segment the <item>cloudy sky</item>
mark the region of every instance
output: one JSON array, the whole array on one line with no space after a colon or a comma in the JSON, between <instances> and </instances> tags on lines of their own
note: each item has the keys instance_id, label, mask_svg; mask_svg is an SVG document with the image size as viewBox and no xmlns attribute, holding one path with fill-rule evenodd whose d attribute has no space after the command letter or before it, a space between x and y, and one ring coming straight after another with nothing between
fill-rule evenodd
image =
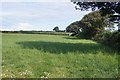
<instances>
[{"instance_id":1,"label":"cloudy sky","mask_svg":"<svg viewBox=\"0 0 120 80\"><path fill-rule=\"evenodd\" d=\"M82 19L82 17L86 14L90 12L91 11L83 11L75 10L74 5L72 2L68 1L62 1L60 2L56 0L54 1L50 0L42 1L43 0L36 2L28 1L24 2L23 0L19 1L12 0L12 2L5 2L5 1L0 4L2 8L2 10L0 14L0 20L2 17L2 30L39 30L52 31L55 26L59 26L60 29L63 30L71 23L78 20Z\"/></svg>"}]
</instances>

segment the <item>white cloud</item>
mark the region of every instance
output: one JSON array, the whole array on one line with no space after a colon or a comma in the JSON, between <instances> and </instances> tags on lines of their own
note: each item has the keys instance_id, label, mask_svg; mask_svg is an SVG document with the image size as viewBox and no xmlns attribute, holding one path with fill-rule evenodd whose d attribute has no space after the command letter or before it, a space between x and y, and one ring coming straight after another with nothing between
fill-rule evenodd
<instances>
[{"instance_id":1,"label":"white cloud","mask_svg":"<svg viewBox=\"0 0 120 80\"><path fill-rule=\"evenodd\" d=\"M0 2L70 2L70 0L1 0Z\"/></svg>"},{"instance_id":2,"label":"white cloud","mask_svg":"<svg viewBox=\"0 0 120 80\"><path fill-rule=\"evenodd\" d=\"M33 3L21 4L23 3L18 3L11 5L9 4L11 3L8 3L4 4L4 6L3 10L0 14L0 16L13 16L17 17L15 16L20 17L33 17L38 16L36 17L41 16L46 16L46 15L50 16L50 15L54 16L54 15L67 13L71 14L71 10L70 12L71 8L70 10L69 7L73 6L73 10L74 8L74 6L69 3L65 3L61 2L63 3L55 2L50 3L48 2L42 2L42 4L36 3L38 6L34 6L36 5L34 4L30 6L28 5ZM4 11L4 7L6 9L7 7L8 9ZM67 9L66 10L65 12L63 8ZM12 5L12 8L9 8L9 5L11 7ZM28 8L26 8L27 5ZM18 9L16 9L17 6Z\"/></svg>"},{"instance_id":3,"label":"white cloud","mask_svg":"<svg viewBox=\"0 0 120 80\"><path fill-rule=\"evenodd\" d=\"M13 28L13 30L36 30L34 25L33 25L29 23L19 23L17 24L12 26Z\"/></svg>"},{"instance_id":4,"label":"white cloud","mask_svg":"<svg viewBox=\"0 0 120 80\"><path fill-rule=\"evenodd\" d=\"M7 17L12 16L19 18L17 17L22 18L26 18L24 17L28 18L26 17L32 17L39 16L34 14L33 14L29 12L22 12L18 11L15 11L11 12L2 12L0 13L0 17L5 17L9 16Z\"/></svg>"},{"instance_id":5,"label":"white cloud","mask_svg":"<svg viewBox=\"0 0 120 80\"><path fill-rule=\"evenodd\" d=\"M0 15L0 17L7 16L11 15L11 12L1 12Z\"/></svg>"},{"instance_id":6,"label":"white cloud","mask_svg":"<svg viewBox=\"0 0 120 80\"><path fill-rule=\"evenodd\" d=\"M56 2L34 2L36 3L31 2L25 3L27 2L19 3L20 2L16 3L11 3L7 2L9 3L3 3L3 10L1 14L0 12L0 17L4 18L3 19L2 24L3 22L4 29L15 30L30 30L34 29L33 30L37 29L46 30L52 30L52 28L56 25L60 26L61 29L66 29L64 28L72 22L77 21L75 20L80 20L83 16L85 14L91 11L86 12L84 11L79 11L75 10L74 5L73 3L69 2L60 2L62 3Z\"/></svg>"},{"instance_id":7,"label":"white cloud","mask_svg":"<svg viewBox=\"0 0 120 80\"><path fill-rule=\"evenodd\" d=\"M34 25L33 25L29 23L19 23L14 25L13 25L8 28L5 28L5 26L0 27L0 30L11 31L26 30L36 30Z\"/></svg>"}]
</instances>

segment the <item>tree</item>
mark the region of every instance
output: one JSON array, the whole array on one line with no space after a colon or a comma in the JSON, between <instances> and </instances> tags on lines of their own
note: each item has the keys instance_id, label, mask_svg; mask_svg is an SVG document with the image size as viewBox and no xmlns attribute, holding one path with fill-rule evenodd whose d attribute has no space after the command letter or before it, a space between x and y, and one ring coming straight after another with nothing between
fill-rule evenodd
<instances>
[{"instance_id":1,"label":"tree","mask_svg":"<svg viewBox=\"0 0 120 80\"><path fill-rule=\"evenodd\" d=\"M79 23L80 27L82 31L80 35L82 35L83 38L89 39L94 38L96 34L100 34L101 32L105 30L105 27L113 27L113 23L109 21L108 21L105 19L111 15L101 16L100 11L95 11L90 13L86 15L85 15Z\"/></svg>"},{"instance_id":2,"label":"tree","mask_svg":"<svg viewBox=\"0 0 120 80\"><path fill-rule=\"evenodd\" d=\"M96 34L100 34L101 32L105 30L106 26L108 28L113 28L113 22L109 21L107 21L109 20L105 18L107 18L111 15L101 16L100 11L95 11L93 12L92 12L86 15L79 21L74 22L69 25L66 29L66 32L72 32L76 35L81 37L82 38L90 39L94 37Z\"/></svg>"},{"instance_id":3,"label":"tree","mask_svg":"<svg viewBox=\"0 0 120 80\"><path fill-rule=\"evenodd\" d=\"M57 26L55 27L54 27L53 31L59 32L57 31L59 31L59 27Z\"/></svg>"},{"instance_id":4,"label":"tree","mask_svg":"<svg viewBox=\"0 0 120 80\"><path fill-rule=\"evenodd\" d=\"M91 8L94 12L94 10L99 9L101 13L102 16L105 16L109 14L114 14L114 15L109 16L108 20L109 18L109 21L113 21L115 23L120 23L120 1L116 2L72 2L77 5L74 7L78 10L84 11L85 10L89 10ZM120 29L119 27L118 29ZM116 13L116 16L115 14Z\"/></svg>"},{"instance_id":5,"label":"tree","mask_svg":"<svg viewBox=\"0 0 120 80\"><path fill-rule=\"evenodd\" d=\"M120 33L120 23L118 23L117 27L118 25L118 30Z\"/></svg>"},{"instance_id":6,"label":"tree","mask_svg":"<svg viewBox=\"0 0 120 80\"><path fill-rule=\"evenodd\" d=\"M79 21L77 21L72 23L66 28L66 32L73 32L74 34L78 34L80 32Z\"/></svg>"}]
</instances>

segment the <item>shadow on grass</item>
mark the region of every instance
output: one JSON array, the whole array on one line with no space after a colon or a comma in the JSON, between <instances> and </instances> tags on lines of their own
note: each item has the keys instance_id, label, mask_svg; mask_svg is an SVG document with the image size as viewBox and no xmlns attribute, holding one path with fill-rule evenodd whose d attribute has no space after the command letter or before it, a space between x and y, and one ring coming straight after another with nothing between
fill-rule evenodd
<instances>
[{"instance_id":1,"label":"shadow on grass","mask_svg":"<svg viewBox=\"0 0 120 80\"><path fill-rule=\"evenodd\" d=\"M74 37L62 37L66 39L76 40L80 40L80 38Z\"/></svg>"},{"instance_id":2,"label":"shadow on grass","mask_svg":"<svg viewBox=\"0 0 120 80\"><path fill-rule=\"evenodd\" d=\"M99 45L101 44L97 44L89 43L91 44L85 43L65 43L55 42L51 42L37 41L29 41L25 42L18 42L17 44L21 45L24 49L29 48L30 49L34 49L41 50L45 52L48 52L58 54L63 53L64 54L69 52L73 52L78 53L76 52L81 53L91 53L96 54L98 50L99 51L100 51L104 53L104 52L111 53L110 48L109 50L103 46Z\"/></svg>"}]
</instances>

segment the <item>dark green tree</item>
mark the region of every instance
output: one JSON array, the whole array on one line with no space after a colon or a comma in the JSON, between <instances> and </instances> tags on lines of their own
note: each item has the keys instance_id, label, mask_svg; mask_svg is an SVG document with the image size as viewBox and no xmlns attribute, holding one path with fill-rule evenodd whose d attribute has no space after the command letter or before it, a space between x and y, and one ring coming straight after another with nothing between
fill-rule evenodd
<instances>
[{"instance_id":1,"label":"dark green tree","mask_svg":"<svg viewBox=\"0 0 120 80\"><path fill-rule=\"evenodd\" d=\"M80 31L79 21L77 21L72 23L66 28L66 32L73 32L74 34L78 34Z\"/></svg>"},{"instance_id":2,"label":"dark green tree","mask_svg":"<svg viewBox=\"0 0 120 80\"><path fill-rule=\"evenodd\" d=\"M54 27L53 31L58 32L59 31L59 27L57 26L55 27Z\"/></svg>"},{"instance_id":3,"label":"dark green tree","mask_svg":"<svg viewBox=\"0 0 120 80\"><path fill-rule=\"evenodd\" d=\"M81 10L82 11L92 9L93 11L97 9L99 9L102 16L105 16L109 14L115 14L110 16L109 15L109 19L108 17L109 21L113 21L115 23L120 23L120 1L116 2L72 2L76 4L75 8L77 9L75 10ZM118 29L120 29L119 27Z\"/></svg>"},{"instance_id":4,"label":"dark green tree","mask_svg":"<svg viewBox=\"0 0 120 80\"><path fill-rule=\"evenodd\" d=\"M100 34L101 32L105 30L105 27L113 27L113 22L108 21L106 18L107 18L111 15L101 16L100 11L95 11L93 12L88 14L84 16L80 22L79 23L80 27L82 31L81 33L83 38L89 39L94 38L96 34Z\"/></svg>"}]
</instances>

